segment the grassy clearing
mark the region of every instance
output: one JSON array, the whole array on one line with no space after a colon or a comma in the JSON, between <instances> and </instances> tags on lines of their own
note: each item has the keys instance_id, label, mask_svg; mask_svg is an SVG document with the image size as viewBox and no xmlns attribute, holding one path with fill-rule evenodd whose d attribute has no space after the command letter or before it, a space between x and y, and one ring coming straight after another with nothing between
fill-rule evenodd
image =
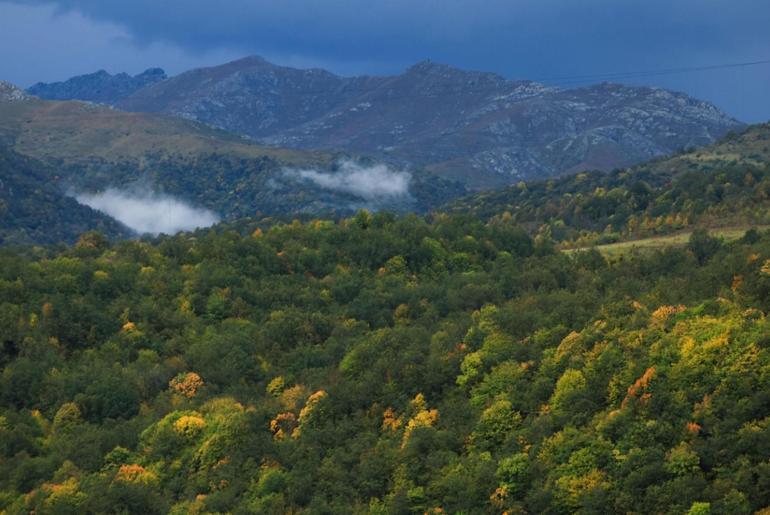
<instances>
[{"instance_id":1,"label":"grassy clearing","mask_svg":"<svg viewBox=\"0 0 770 515\"><path fill-rule=\"evenodd\" d=\"M610 257L614 257L630 253L634 251L650 251L672 246L685 246L689 240L692 231L686 231L670 235L660 236L636 240L627 241L595 246L596 249L606 256ZM722 238L726 241L732 241L741 238L747 230L753 227L759 230L765 230L770 229L770 226L758 226L746 225L748 226L709 229L710 234ZM569 253L585 250L592 247L582 247L573 249L565 249L564 252Z\"/></svg>"}]
</instances>

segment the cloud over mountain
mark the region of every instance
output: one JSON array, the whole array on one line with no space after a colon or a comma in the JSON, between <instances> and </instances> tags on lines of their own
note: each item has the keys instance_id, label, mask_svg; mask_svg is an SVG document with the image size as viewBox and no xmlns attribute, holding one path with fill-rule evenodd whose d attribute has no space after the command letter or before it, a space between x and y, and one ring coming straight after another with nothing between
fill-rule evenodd
<instances>
[{"instance_id":1,"label":"cloud over mountain","mask_svg":"<svg viewBox=\"0 0 770 515\"><path fill-rule=\"evenodd\" d=\"M99 193L82 193L75 195L76 200L81 203L106 214L116 219L138 233L143 234L174 234L181 231L211 226L219 221L219 217L211 211L194 207L170 196L146 192L138 193L121 191L114 188L109 188Z\"/></svg>"}]
</instances>

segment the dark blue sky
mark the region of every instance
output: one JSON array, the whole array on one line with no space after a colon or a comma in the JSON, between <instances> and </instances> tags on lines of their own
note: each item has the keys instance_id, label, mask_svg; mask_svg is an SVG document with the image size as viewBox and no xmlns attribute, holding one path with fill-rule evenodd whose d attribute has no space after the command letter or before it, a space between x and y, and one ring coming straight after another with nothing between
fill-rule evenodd
<instances>
[{"instance_id":1,"label":"dark blue sky","mask_svg":"<svg viewBox=\"0 0 770 515\"><path fill-rule=\"evenodd\" d=\"M0 2L0 78L26 87L39 80L59 80L98 69L136 73L150 66L162 66L172 75L196 66L216 64L248 54L258 54L280 64L323 67L341 74L380 74L397 72L424 58L464 68L494 71L511 78L541 78L700 66L770 59L770 2L766 0L277 0L13 0ZM745 122L770 120L770 63L760 66L641 77L626 82L654 85L683 91L712 102Z\"/></svg>"}]
</instances>

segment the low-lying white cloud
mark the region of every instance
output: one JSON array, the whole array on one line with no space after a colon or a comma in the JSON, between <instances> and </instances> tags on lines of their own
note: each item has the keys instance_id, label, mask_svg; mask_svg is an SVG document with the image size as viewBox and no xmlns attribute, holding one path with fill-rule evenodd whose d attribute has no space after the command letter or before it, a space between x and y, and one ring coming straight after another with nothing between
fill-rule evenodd
<instances>
[{"instance_id":1,"label":"low-lying white cloud","mask_svg":"<svg viewBox=\"0 0 770 515\"><path fill-rule=\"evenodd\" d=\"M75 195L76 200L81 203L106 214L116 219L138 233L155 235L163 233L172 234L182 231L211 226L219 221L219 217L211 211L194 207L170 196L146 192L142 193L128 193L113 188L109 188L99 193L81 193Z\"/></svg>"},{"instance_id":2,"label":"low-lying white cloud","mask_svg":"<svg viewBox=\"0 0 770 515\"><path fill-rule=\"evenodd\" d=\"M352 161L344 161L339 164L339 169L334 172L322 172L315 170L293 170L286 173L308 180L325 189L349 193L368 200L373 200L385 197L392 197L408 195L411 176L409 172L393 171L383 164L377 164L370 166L362 166Z\"/></svg>"}]
</instances>

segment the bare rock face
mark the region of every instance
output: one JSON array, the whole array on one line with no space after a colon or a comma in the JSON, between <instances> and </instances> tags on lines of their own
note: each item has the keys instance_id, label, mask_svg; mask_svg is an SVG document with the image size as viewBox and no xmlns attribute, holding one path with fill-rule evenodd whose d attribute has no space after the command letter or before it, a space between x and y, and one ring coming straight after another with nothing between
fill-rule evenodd
<instances>
[{"instance_id":1,"label":"bare rock face","mask_svg":"<svg viewBox=\"0 0 770 515\"><path fill-rule=\"evenodd\" d=\"M466 71L424 60L399 75L379 77L341 77L320 69L303 70L274 65L258 57L249 57L219 66L197 69L146 86L114 104L119 108L131 111L159 112L184 117L248 136L261 143L303 149L333 149L366 154L403 166L416 166L459 181L472 188L483 188L588 169L611 170L690 147L708 144L742 124L706 102L667 90L605 83L576 89L561 89L529 81L510 80L493 73Z\"/></svg>"},{"instance_id":2,"label":"bare rock face","mask_svg":"<svg viewBox=\"0 0 770 515\"><path fill-rule=\"evenodd\" d=\"M0 102L11 102L29 100L31 96L19 88L10 83L4 81L0 81Z\"/></svg>"},{"instance_id":3,"label":"bare rock face","mask_svg":"<svg viewBox=\"0 0 770 515\"><path fill-rule=\"evenodd\" d=\"M259 139L287 130L324 115L349 98L356 95L365 88L352 81L318 69L302 70L274 65L258 57L250 57L215 67L192 70L140 91L118 104L118 107L131 111L162 112L200 121Z\"/></svg>"},{"instance_id":4,"label":"bare rock face","mask_svg":"<svg viewBox=\"0 0 770 515\"><path fill-rule=\"evenodd\" d=\"M63 82L47 83L37 83L28 89L29 93L44 99L53 100L81 100L113 105L144 87L166 79L167 77L164 71L159 68L150 68L142 73L134 76L123 73L112 75L103 70L90 74L74 77Z\"/></svg>"}]
</instances>

